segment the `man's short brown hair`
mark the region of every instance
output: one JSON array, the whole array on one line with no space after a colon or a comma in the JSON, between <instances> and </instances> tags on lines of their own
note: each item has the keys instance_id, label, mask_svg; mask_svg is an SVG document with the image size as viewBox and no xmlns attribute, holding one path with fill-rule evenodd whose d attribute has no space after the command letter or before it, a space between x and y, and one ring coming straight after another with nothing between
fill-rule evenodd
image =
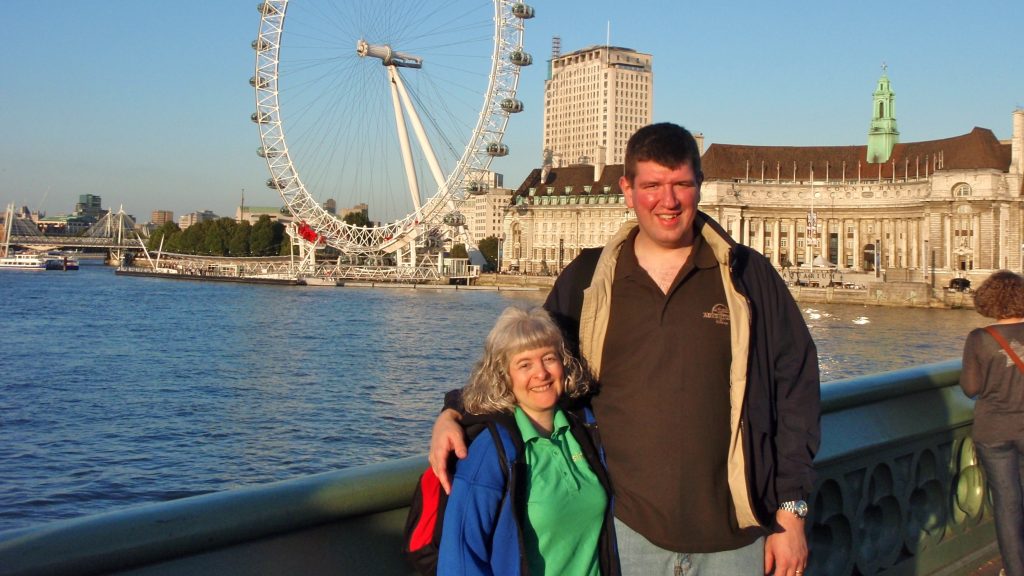
<instances>
[{"instance_id":1,"label":"man's short brown hair","mask_svg":"<svg viewBox=\"0 0 1024 576\"><path fill-rule=\"evenodd\" d=\"M698 180L702 180L700 151L695 138L690 131L681 126L671 123L658 123L642 127L630 137L626 149L624 163L624 175L628 182L633 183L636 175L637 162L650 161L669 168L676 168L689 162Z\"/></svg>"}]
</instances>

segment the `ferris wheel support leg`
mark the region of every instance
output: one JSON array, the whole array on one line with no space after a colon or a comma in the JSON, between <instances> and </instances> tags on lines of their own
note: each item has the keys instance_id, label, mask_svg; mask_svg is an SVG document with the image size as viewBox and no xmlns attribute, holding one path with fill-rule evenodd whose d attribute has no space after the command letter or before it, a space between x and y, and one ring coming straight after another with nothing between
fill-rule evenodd
<instances>
[{"instance_id":1,"label":"ferris wheel support leg","mask_svg":"<svg viewBox=\"0 0 1024 576\"><path fill-rule=\"evenodd\" d=\"M393 84L398 90L411 121L419 143L429 166L438 188L441 188L445 182L445 178L435 154L427 136L421 121L413 105L406 89L397 71L391 66Z\"/></svg>"},{"instance_id":2,"label":"ferris wheel support leg","mask_svg":"<svg viewBox=\"0 0 1024 576\"><path fill-rule=\"evenodd\" d=\"M399 91L401 80L394 66L387 67L395 116L397 134L399 139L407 180L415 211L417 212L421 209L420 193L412 157L408 131L400 102Z\"/></svg>"}]
</instances>

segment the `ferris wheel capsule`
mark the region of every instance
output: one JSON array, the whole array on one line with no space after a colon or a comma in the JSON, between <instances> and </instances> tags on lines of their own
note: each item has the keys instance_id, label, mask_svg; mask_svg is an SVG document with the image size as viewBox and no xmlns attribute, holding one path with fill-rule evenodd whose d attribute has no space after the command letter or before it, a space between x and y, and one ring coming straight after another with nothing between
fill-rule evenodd
<instances>
[{"instance_id":1,"label":"ferris wheel capsule","mask_svg":"<svg viewBox=\"0 0 1024 576\"><path fill-rule=\"evenodd\" d=\"M279 13L278 8L269 2L264 1L260 3L257 7L260 13L264 15L274 15Z\"/></svg>"},{"instance_id":2,"label":"ferris wheel capsule","mask_svg":"<svg viewBox=\"0 0 1024 576\"><path fill-rule=\"evenodd\" d=\"M268 148L264 146L260 146L257 151L257 155L263 158L270 158L280 156L281 152L277 149L272 147Z\"/></svg>"},{"instance_id":3,"label":"ferris wheel capsule","mask_svg":"<svg viewBox=\"0 0 1024 576\"><path fill-rule=\"evenodd\" d=\"M465 184L464 188L466 192L471 195L482 195L486 193L486 186L482 183L478 181L471 181Z\"/></svg>"},{"instance_id":4,"label":"ferris wheel capsule","mask_svg":"<svg viewBox=\"0 0 1024 576\"><path fill-rule=\"evenodd\" d=\"M261 76L252 76L249 81L250 85L255 88L266 88L269 84L269 79L265 77Z\"/></svg>"},{"instance_id":5,"label":"ferris wheel capsule","mask_svg":"<svg viewBox=\"0 0 1024 576\"><path fill-rule=\"evenodd\" d=\"M267 113L254 112L250 117L252 121L257 124L265 124L270 122L270 115Z\"/></svg>"},{"instance_id":6,"label":"ferris wheel capsule","mask_svg":"<svg viewBox=\"0 0 1024 576\"><path fill-rule=\"evenodd\" d=\"M518 2L513 6L512 11L513 15L521 19L528 19L533 18L535 13L534 8L524 3Z\"/></svg>"},{"instance_id":7,"label":"ferris wheel capsule","mask_svg":"<svg viewBox=\"0 0 1024 576\"><path fill-rule=\"evenodd\" d=\"M517 99L513 98L504 98L501 103L501 108L506 112L511 113L515 113L522 112L524 108L523 102Z\"/></svg>"},{"instance_id":8,"label":"ferris wheel capsule","mask_svg":"<svg viewBox=\"0 0 1024 576\"><path fill-rule=\"evenodd\" d=\"M465 223L465 219L464 215L457 211L454 211L447 214L443 217L443 222L447 225L453 227L463 226Z\"/></svg>"},{"instance_id":9,"label":"ferris wheel capsule","mask_svg":"<svg viewBox=\"0 0 1024 576\"><path fill-rule=\"evenodd\" d=\"M277 190L281 190L286 189L291 180L285 178L281 178L277 179L273 178L269 178L266 182L267 187L273 189Z\"/></svg>"},{"instance_id":10,"label":"ferris wheel capsule","mask_svg":"<svg viewBox=\"0 0 1024 576\"><path fill-rule=\"evenodd\" d=\"M493 142L487 145L487 154L493 157L502 157L506 156L509 152L509 148L506 144L497 142Z\"/></svg>"},{"instance_id":11,"label":"ferris wheel capsule","mask_svg":"<svg viewBox=\"0 0 1024 576\"><path fill-rule=\"evenodd\" d=\"M271 46L270 42L266 41L264 38L260 37L251 43L252 48L258 52L263 52L269 50Z\"/></svg>"},{"instance_id":12,"label":"ferris wheel capsule","mask_svg":"<svg viewBox=\"0 0 1024 576\"><path fill-rule=\"evenodd\" d=\"M519 47L511 53L509 57L512 63L518 66L527 66L532 64L532 56L521 47Z\"/></svg>"}]
</instances>

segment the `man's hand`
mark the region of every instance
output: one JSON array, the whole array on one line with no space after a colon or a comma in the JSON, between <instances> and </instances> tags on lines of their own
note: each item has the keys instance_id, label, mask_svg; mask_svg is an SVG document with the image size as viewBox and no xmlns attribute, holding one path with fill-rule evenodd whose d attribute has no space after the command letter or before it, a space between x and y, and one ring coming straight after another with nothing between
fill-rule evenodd
<instances>
[{"instance_id":1,"label":"man's hand","mask_svg":"<svg viewBox=\"0 0 1024 576\"><path fill-rule=\"evenodd\" d=\"M765 543L765 574L773 574L777 576L802 576L807 563L808 553L805 532L804 520L785 510L776 511L774 531L768 536Z\"/></svg>"},{"instance_id":2,"label":"man's hand","mask_svg":"<svg viewBox=\"0 0 1024 576\"><path fill-rule=\"evenodd\" d=\"M464 432L459 422L462 416L455 410L451 409L444 409L438 417L433 427L430 446L429 457L430 466L437 477L446 493L451 493L451 480L447 466L449 457L452 452L460 459L465 458L467 454Z\"/></svg>"}]
</instances>

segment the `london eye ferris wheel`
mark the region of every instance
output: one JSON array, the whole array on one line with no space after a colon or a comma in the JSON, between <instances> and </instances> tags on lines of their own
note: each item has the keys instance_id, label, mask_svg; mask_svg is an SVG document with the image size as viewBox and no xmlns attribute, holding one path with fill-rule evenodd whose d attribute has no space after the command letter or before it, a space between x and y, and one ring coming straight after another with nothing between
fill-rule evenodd
<instances>
[{"instance_id":1,"label":"london eye ferris wheel","mask_svg":"<svg viewBox=\"0 0 1024 576\"><path fill-rule=\"evenodd\" d=\"M306 241L329 245L348 255L415 254L416 247L465 234L465 219L458 209L469 196L486 193L491 184L486 176L493 160L510 153L502 141L509 117L523 110L523 103L516 97L520 68L533 62L523 46L525 21L535 14L525 3L505 0L445 0L427 3L398 0L265 0L257 5L261 16L258 38L252 44L256 54L255 72L250 81L255 90L256 110L251 119L258 125L261 142L258 152L269 168L268 187L278 191ZM378 225L348 224L324 208L329 198L341 206L367 205L381 221Z\"/></svg>"}]
</instances>

